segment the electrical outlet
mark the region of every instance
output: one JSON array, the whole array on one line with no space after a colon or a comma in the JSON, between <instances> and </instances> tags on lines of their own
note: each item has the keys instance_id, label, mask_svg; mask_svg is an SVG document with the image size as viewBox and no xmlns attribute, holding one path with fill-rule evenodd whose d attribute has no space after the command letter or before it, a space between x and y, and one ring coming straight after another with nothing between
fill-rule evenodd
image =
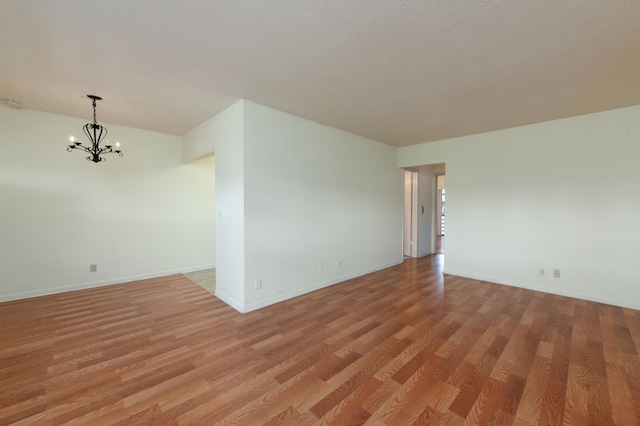
<instances>
[{"instance_id":1,"label":"electrical outlet","mask_svg":"<svg viewBox=\"0 0 640 426\"><path fill-rule=\"evenodd\" d=\"M555 269L554 268L553 273L554 278L560 278L561 276L560 271L559 269Z\"/></svg>"},{"instance_id":2,"label":"electrical outlet","mask_svg":"<svg viewBox=\"0 0 640 426\"><path fill-rule=\"evenodd\" d=\"M90 272L97 272L97 264L90 264Z\"/></svg>"},{"instance_id":3,"label":"electrical outlet","mask_svg":"<svg viewBox=\"0 0 640 426\"><path fill-rule=\"evenodd\" d=\"M255 285L255 289L258 290L262 288L262 282L261 277L260 279L256 279L254 285Z\"/></svg>"},{"instance_id":4,"label":"electrical outlet","mask_svg":"<svg viewBox=\"0 0 640 426\"><path fill-rule=\"evenodd\" d=\"M323 269L323 268L321 263L318 263L317 266L317 272L318 274L322 273Z\"/></svg>"},{"instance_id":5,"label":"electrical outlet","mask_svg":"<svg viewBox=\"0 0 640 426\"><path fill-rule=\"evenodd\" d=\"M343 264L342 260L339 260L338 263L338 269L341 269L343 265Z\"/></svg>"},{"instance_id":6,"label":"electrical outlet","mask_svg":"<svg viewBox=\"0 0 640 426\"><path fill-rule=\"evenodd\" d=\"M546 275L545 270L544 268L539 268L539 276L544 276Z\"/></svg>"}]
</instances>

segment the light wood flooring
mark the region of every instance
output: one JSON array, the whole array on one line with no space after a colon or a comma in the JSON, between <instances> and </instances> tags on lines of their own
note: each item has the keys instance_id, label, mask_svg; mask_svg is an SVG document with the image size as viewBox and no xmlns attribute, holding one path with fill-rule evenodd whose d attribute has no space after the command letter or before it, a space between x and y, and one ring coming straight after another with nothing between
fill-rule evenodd
<instances>
[{"instance_id":1,"label":"light wood flooring","mask_svg":"<svg viewBox=\"0 0 640 426\"><path fill-rule=\"evenodd\" d=\"M182 275L9 302L0 304L0 424L33 425L218 425L332 425L515 424L636 425L640 414L640 312L632 310L441 274L442 255L407 260L400 265L342 283L243 316Z\"/></svg>"},{"instance_id":2,"label":"light wood flooring","mask_svg":"<svg viewBox=\"0 0 640 426\"><path fill-rule=\"evenodd\" d=\"M194 282L199 285L212 294L215 294L215 288L216 282L215 269L208 269L182 274Z\"/></svg>"}]
</instances>

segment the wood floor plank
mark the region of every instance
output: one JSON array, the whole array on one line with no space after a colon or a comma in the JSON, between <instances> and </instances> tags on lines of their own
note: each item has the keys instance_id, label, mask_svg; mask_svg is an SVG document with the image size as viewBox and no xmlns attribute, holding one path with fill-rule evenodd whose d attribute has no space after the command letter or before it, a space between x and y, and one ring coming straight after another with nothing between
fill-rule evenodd
<instances>
[{"instance_id":1,"label":"wood floor plank","mask_svg":"<svg viewBox=\"0 0 640 426\"><path fill-rule=\"evenodd\" d=\"M383 426L441 424L597 424L634 425L640 422L640 315L639 311L442 274L443 255L416 259L253 312L241 315L187 278L177 275L4 303L0 305L0 425L121 424L195 425L238 424L259 425L379 425Z\"/></svg>"},{"instance_id":2,"label":"wood floor plank","mask_svg":"<svg viewBox=\"0 0 640 426\"><path fill-rule=\"evenodd\" d=\"M489 377L484 384L482 389L478 397L474 402L464 422L464 425L480 425L489 424L494 415L499 399L500 394L503 392L506 383Z\"/></svg>"},{"instance_id":3,"label":"wood floor plank","mask_svg":"<svg viewBox=\"0 0 640 426\"><path fill-rule=\"evenodd\" d=\"M542 411L540 417L540 423L552 425L555 424L561 425L564 417L564 411L567 389L567 384L569 364L570 338L566 333L557 333L555 341L550 366L549 377L543 399Z\"/></svg>"}]
</instances>

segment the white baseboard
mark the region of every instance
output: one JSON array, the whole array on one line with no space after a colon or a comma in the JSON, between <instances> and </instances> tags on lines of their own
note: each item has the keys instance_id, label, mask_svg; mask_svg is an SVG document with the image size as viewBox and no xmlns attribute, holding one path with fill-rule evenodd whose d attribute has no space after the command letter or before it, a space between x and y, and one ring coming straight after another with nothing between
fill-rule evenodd
<instances>
[{"instance_id":1,"label":"white baseboard","mask_svg":"<svg viewBox=\"0 0 640 426\"><path fill-rule=\"evenodd\" d=\"M429 256L435 253L433 252L429 251L421 254L418 254L417 258L420 258Z\"/></svg>"},{"instance_id":2,"label":"white baseboard","mask_svg":"<svg viewBox=\"0 0 640 426\"><path fill-rule=\"evenodd\" d=\"M244 305L232 297L228 295L220 290L216 288L214 295L221 300L236 310L241 313L247 313L244 309Z\"/></svg>"},{"instance_id":3,"label":"white baseboard","mask_svg":"<svg viewBox=\"0 0 640 426\"><path fill-rule=\"evenodd\" d=\"M244 306L244 310L239 309L229 303L233 307L239 311L245 313L253 311L281 302L327 287L374 272L388 268L403 263L403 258L389 263L370 268L349 274L344 275L336 278L307 286L290 291L271 297L255 302L250 303Z\"/></svg>"},{"instance_id":4,"label":"white baseboard","mask_svg":"<svg viewBox=\"0 0 640 426\"><path fill-rule=\"evenodd\" d=\"M444 273L450 275L458 276L471 279L483 281L520 288L568 297L606 304L621 307L640 310L640 304L632 302L628 300L621 300L570 291L554 287L550 287L533 283L524 283L512 281L508 282L498 279L489 277L485 277L458 271L448 269L445 267Z\"/></svg>"},{"instance_id":5,"label":"white baseboard","mask_svg":"<svg viewBox=\"0 0 640 426\"><path fill-rule=\"evenodd\" d=\"M0 295L0 302L4 302L48 295L93 288L153 278L183 273L187 273L201 270L215 268L215 264L209 264L192 267L175 269L155 272L107 279L64 286L46 288L24 292Z\"/></svg>"},{"instance_id":6,"label":"white baseboard","mask_svg":"<svg viewBox=\"0 0 640 426\"><path fill-rule=\"evenodd\" d=\"M216 264L215 263L211 264L203 265L192 267L186 268L176 273L182 273L184 274L194 272L211 269L215 269L216 268Z\"/></svg>"}]
</instances>

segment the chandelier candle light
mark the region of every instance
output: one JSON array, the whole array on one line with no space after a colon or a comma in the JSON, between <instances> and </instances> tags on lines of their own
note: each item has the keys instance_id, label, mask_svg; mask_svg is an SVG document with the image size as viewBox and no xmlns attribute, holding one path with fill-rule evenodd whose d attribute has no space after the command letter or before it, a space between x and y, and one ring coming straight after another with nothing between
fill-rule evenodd
<instances>
[{"instance_id":1,"label":"chandelier candle light","mask_svg":"<svg viewBox=\"0 0 640 426\"><path fill-rule=\"evenodd\" d=\"M106 136L108 132L105 127L97 123L96 116L96 100L102 100L101 97L93 95L87 95L88 99L92 99L93 111L93 123L86 123L83 128L85 134L91 142L91 147L85 147L78 139L73 136L69 138L72 144L68 145L67 151L71 152L71 151L76 149L83 150L91 155L85 158L96 163L107 161L100 155L111 153L116 153L122 158L123 154L119 148L121 143L117 142L116 143L115 149L107 143L103 148L100 147L100 143Z\"/></svg>"}]
</instances>

